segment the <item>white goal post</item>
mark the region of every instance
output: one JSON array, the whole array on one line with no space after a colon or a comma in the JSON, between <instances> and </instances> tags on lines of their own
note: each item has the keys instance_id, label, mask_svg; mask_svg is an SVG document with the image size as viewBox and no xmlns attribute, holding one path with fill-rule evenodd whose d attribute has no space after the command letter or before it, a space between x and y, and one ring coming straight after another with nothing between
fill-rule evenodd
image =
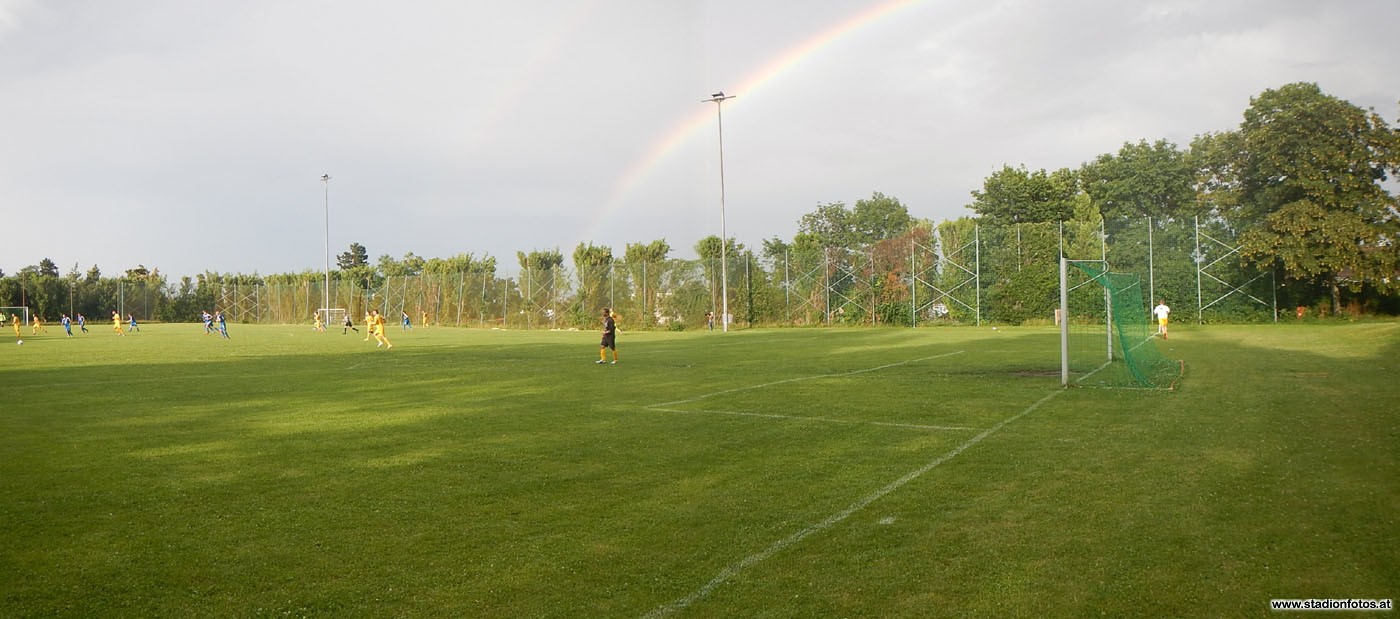
<instances>
[{"instance_id":1,"label":"white goal post","mask_svg":"<svg viewBox=\"0 0 1400 619\"><path fill-rule=\"evenodd\" d=\"M21 325L28 326L30 323L30 315L28 306L0 306L0 314L4 314L0 319L0 324L4 324L8 326L12 316L19 318Z\"/></svg>"},{"instance_id":2,"label":"white goal post","mask_svg":"<svg viewBox=\"0 0 1400 619\"><path fill-rule=\"evenodd\" d=\"M1093 286L1098 289L1097 282L1090 280L1071 285L1069 281L1069 265L1073 263L1090 263L1099 265L1106 272L1108 263L1104 260L1070 260L1061 256L1059 266L1060 301L1057 319L1060 332L1061 372L1061 386L1066 387L1070 385L1071 371L1070 348L1070 324L1074 317L1070 312L1070 305L1069 301L1071 292L1083 286ZM1104 309L1105 353L1105 364L1114 360L1112 305L1108 288L1102 288Z\"/></svg>"},{"instance_id":3,"label":"white goal post","mask_svg":"<svg viewBox=\"0 0 1400 619\"><path fill-rule=\"evenodd\" d=\"M341 308L319 308L316 313L321 316L323 325L328 327L343 324L348 313L347 309Z\"/></svg>"}]
</instances>

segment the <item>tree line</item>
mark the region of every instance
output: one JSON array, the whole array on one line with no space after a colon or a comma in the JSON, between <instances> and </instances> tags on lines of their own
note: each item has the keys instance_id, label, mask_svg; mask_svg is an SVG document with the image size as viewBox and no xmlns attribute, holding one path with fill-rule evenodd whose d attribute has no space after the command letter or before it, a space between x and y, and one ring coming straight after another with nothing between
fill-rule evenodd
<instances>
[{"instance_id":1,"label":"tree line","mask_svg":"<svg viewBox=\"0 0 1400 619\"><path fill-rule=\"evenodd\" d=\"M1326 314L1400 312L1400 204L1389 188L1400 167L1400 133L1376 113L1323 92L1315 83L1292 83L1254 96L1237 129L1199 135L1185 148L1164 140L1130 142L1073 168L1049 170L1007 165L990 173L971 195L970 215L937 223L914 217L898 198L877 192L849 206L841 202L821 204L800 218L792 238L769 237L756 248L712 235L696 243L696 269L680 269L665 239L627 244L619 256L612 247L581 243L567 258L558 248L520 251L509 268L493 256L463 253L447 258L382 255L373 263L367 248L356 242L338 256L331 279L369 299L395 278L471 275L486 290L501 290L503 308L512 294L520 305L545 311L539 299L569 296L580 321L592 321L597 301L618 298L620 282L644 325L699 320L687 315L715 306L722 241L730 257L731 305L740 321L786 323L794 306L820 307L825 321L914 324L920 309L917 299L941 294L949 318L968 320L962 264L977 258L977 318L1016 323L1046 316L1057 300L1056 258L1106 255L1113 267L1154 277L1176 300L1192 296L1202 272L1230 288L1234 281L1267 281L1282 305ZM152 320L184 321L222 301L230 286L310 284L325 276L315 271L266 275L207 272L175 281L142 265L110 278L94 267L62 273L46 258L11 275L0 273L0 305L29 305L45 316L74 312L101 316L129 298ZM1160 263L1153 263L1153 248L1162 248ZM804 277L822 286L797 286ZM1208 268L1231 272L1217 278Z\"/></svg>"}]
</instances>

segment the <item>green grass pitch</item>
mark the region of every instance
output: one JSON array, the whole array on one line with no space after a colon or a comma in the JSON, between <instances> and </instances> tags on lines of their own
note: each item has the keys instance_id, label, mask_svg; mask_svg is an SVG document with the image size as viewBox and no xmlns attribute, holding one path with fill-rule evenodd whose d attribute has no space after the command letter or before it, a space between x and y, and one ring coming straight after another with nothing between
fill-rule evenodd
<instances>
[{"instance_id":1,"label":"green grass pitch","mask_svg":"<svg viewBox=\"0 0 1400 619\"><path fill-rule=\"evenodd\" d=\"M622 332L619 365L597 366L597 333L438 329L388 330L396 348L381 351L355 333L313 333L309 327L231 325L231 341L204 335L200 325L149 325L124 338L100 327L70 340L59 329L0 347L0 616L918 617L1007 616L1266 616L1272 598L1395 598L1400 587L1400 323L1197 327L1174 324L1163 352L1186 363L1177 391L1058 389L1058 340L1053 328L804 329L671 334Z\"/></svg>"}]
</instances>

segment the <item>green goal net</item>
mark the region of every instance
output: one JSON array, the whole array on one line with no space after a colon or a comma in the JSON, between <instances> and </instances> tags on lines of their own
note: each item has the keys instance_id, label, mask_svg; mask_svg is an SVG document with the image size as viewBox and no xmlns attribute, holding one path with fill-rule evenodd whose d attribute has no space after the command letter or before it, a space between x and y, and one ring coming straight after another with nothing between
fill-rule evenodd
<instances>
[{"instance_id":1,"label":"green goal net","mask_svg":"<svg viewBox=\"0 0 1400 619\"><path fill-rule=\"evenodd\" d=\"M1061 308L1060 312L1062 383L1067 386L1172 389L1182 374L1182 364L1165 357L1159 349L1156 323L1150 319L1150 308L1143 292L1140 277L1134 274L1110 272L1103 261L1061 260Z\"/></svg>"}]
</instances>

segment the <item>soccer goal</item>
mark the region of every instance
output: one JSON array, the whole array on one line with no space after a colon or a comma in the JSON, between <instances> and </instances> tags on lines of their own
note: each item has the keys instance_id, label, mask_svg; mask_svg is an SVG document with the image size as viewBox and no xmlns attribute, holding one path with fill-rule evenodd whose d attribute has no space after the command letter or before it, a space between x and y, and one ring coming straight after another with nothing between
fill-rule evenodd
<instances>
[{"instance_id":1,"label":"soccer goal","mask_svg":"<svg viewBox=\"0 0 1400 619\"><path fill-rule=\"evenodd\" d=\"M316 311L322 318L323 323L326 327L341 325L343 324L348 314L347 310L343 308L321 308Z\"/></svg>"},{"instance_id":2,"label":"soccer goal","mask_svg":"<svg viewBox=\"0 0 1400 619\"><path fill-rule=\"evenodd\" d=\"M0 313L4 316L0 319L0 323L7 327L12 317L17 318L22 326L26 326L30 324L30 315L28 306L0 306Z\"/></svg>"},{"instance_id":3,"label":"soccer goal","mask_svg":"<svg viewBox=\"0 0 1400 619\"><path fill-rule=\"evenodd\" d=\"M1060 308L1058 318L1060 328L1062 385L1132 388L1172 388L1181 374L1181 365L1166 358L1159 349L1149 319L1149 311L1139 276L1132 274L1111 272L1103 260L1070 260L1062 258L1060 265Z\"/></svg>"}]
</instances>

